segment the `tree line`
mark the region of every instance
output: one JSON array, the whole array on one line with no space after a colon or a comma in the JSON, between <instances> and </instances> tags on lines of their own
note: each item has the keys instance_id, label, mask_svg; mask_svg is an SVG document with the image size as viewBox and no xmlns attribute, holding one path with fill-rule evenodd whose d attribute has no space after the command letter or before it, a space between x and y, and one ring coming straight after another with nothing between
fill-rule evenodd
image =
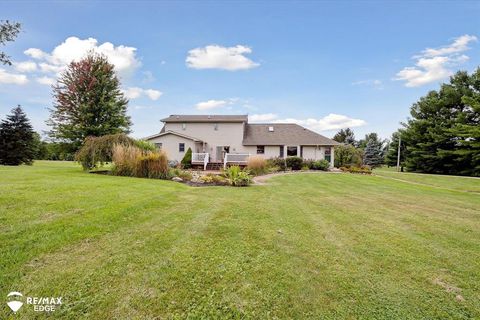
<instances>
[{"instance_id":1,"label":"tree line","mask_svg":"<svg viewBox=\"0 0 480 320\"><path fill-rule=\"evenodd\" d=\"M441 85L439 90L432 90L411 106L410 116L400 129L393 133L390 140L381 140L377 133L370 133L358 141L350 128L340 130L333 139L343 144L335 149L335 165L338 167L347 165L376 167L385 164L394 167L397 163L397 153L400 140L400 165L413 172L480 176L480 68L471 74L461 70L450 78L449 82ZM96 137L113 134L130 132L131 121L127 114L128 101L124 96L120 88L120 83L113 66L104 55L89 52L86 57L77 62L71 62L60 76L53 88L53 103L47 123L51 129L48 133L50 142L41 141L40 136L33 131L32 127L20 106L13 109L11 114L0 123L0 164L30 164L34 158L58 160L72 160L75 153L88 137ZM14 22L0 21L0 46L14 40L20 32L21 24ZM0 52L0 64L11 64L9 57L4 52Z\"/></svg>"}]
</instances>

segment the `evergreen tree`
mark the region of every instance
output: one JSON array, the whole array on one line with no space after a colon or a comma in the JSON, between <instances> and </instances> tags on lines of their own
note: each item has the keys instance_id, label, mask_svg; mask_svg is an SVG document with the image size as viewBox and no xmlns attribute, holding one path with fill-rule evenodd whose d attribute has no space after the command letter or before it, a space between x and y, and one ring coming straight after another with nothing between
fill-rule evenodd
<instances>
[{"instance_id":1,"label":"evergreen tree","mask_svg":"<svg viewBox=\"0 0 480 320\"><path fill-rule=\"evenodd\" d=\"M368 165L373 168L377 167L383 164L384 160L383 158L383 154L382 143L378 143L380 142L373 140L375 139L370 139L367 144L365 149L364 158L364 164Z\"/></svg>"},{"instance_id":2,"label":"evergreen tree","mask_svg":"<svg viewBox=\"0 0 480 320\"><path fill-rule=\"evenodd\" d=\"M399 138L401 134L401 130L397 130L399 131L393 133L391 138L391 142L389 144L385 154L385 164L393 167L397 165L398 154L398 150ZM400 153L400 166L403 168L405 165L406 151L407 153L406 147L406 143L403 139L401 142Z\"/></svg>"},{"instance_id":3,"label":"evergreen tree","mask_svg":"<svg viewBox=\"0 0 480 320\"><path fill-rule=\"evenodd\" d=\"M105 56L89 52L88 56L78 62L72 62L61 76L54 88L54 104L48 124L52 126L50 133L52 137L64 142L69 142L73 144L73 150L77 150L88 136L100 136L119 133L128 133L131 124L130 119L126 114L128 101L120 90L120 84L114 70L114 66L110 64Z\"/></svg>"},{"instance_id":4,"label":"evergreen tree","mask_svg":"<svg viewBox=\"0 0 480 320\"><path fill-rule=\"evenodd\" d=\"M188 149L181 161L182 167L185 169L191 168L192 155L192 151L191 148L188 148Z\"/></svg>"},{"instance_id":5,"label":"evergreen tree","mask_svg":"<svg viewBox=\"0 0 480 320\"><path fill-rule=\"evenodd\" d=\"M471 76L466 72L459 72L452 76L449 83L442 85L439 91L431 91L412 106L411 111L412 118L405 124L406 129L402 136L407 143L408 156L406 160L407 170L431 173L471 175L480 175L480 112L479 108L480 98L480 69L476 70Z\"/></svg>"},{"instance_id":6,"label":"evergreen tree","mask_svg":"<svg viewBox=\"0 0 480 320\"><path fill-rule=\"evenodd\" d=\"M0 125L0 164L7 165L31 164L34 158L36 151L36 144L33 129L26 115L20 106L15 107L17 108L12 109L12 113L6 117L6 120L3 120Z\"/></svg>"},{"instance_id":7,"label":"evergreen tree","mask_svg":"<svg viewBox=\"0 0 480 320\"><path fill-rule=\"evenodd\" d=\"M338 142L353 145L356 143L354 133L350 128L345 128L347 129L341 129L339 132L338 131L332 139Z\"/></svg>"},{"instance_id":8,"label":"evergreen tree","mask_svg":"<svg viewBox=\"0 0 480 320\"><path fill-rule=\"evenodd\" d=\"M380 140L380 139L377 133L373 132L371 133L366 134L364 139L359 139L357 147L363 149L365 149L367 145L367 144L370 140L374 140L374 142L381 144L383 147L384 141Z\"/></svg>"}]
</instances>

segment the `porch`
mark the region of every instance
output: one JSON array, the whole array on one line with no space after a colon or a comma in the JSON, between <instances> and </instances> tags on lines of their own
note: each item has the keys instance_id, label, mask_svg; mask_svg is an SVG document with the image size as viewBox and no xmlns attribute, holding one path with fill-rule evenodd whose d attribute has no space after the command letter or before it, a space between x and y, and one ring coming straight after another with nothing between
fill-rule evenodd
<instances>
[{"instance_id":1,"label":"porch","mask_svg":"<svg viewBox=\"0 0 480 320\"><path fill-rule=\"evenodd\" d=\"M210 153L192 153L192 163L191 161L193 167L200 167L204 170L217 170L224 169L232 165L246 166L250 154L230 153L225 153L223 157L223 161L215 160L211 160Z\"/></svg>"}]
</instances>

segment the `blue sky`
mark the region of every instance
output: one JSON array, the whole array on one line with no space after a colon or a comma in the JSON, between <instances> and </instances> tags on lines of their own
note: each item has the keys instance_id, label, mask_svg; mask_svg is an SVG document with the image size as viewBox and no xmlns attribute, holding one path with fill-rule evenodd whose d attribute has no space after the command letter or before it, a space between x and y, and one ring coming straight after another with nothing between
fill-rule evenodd
<instances>
[{"instance_id":1,"label":"blue sky","mask_svg":"<svg viewBox=\"0 0 480 320\"><path fill-rule=\"evenodd\" d=\"M456 70L473 71L480 63L479 29L480 3L475 2L253 2L64 2L0 2L0 18L22 22L23 31L15 42L1 48L17 63L12 67L0 66L0 118L19 103L24 107L37 130L47 130L48 109L52 104L50 85L69 59L75 59L91 48L107 54L118 70L126 95L130 97L129 110L133 123L133 136L142 137L157 133L161 127L159 119L170 114L249 114L251 121L297 122L330 137L341 127L352 126L358 139L368 132L377 132L386 139L407 117L412 103L445 80Z\"/></svg>"}]
</instances>

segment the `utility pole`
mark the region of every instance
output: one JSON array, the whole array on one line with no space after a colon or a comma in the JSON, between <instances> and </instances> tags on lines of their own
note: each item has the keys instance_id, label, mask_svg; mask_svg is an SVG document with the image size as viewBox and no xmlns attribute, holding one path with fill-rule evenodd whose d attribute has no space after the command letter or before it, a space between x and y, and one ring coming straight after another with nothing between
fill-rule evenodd
<instances>
[{"instance_id":1,"label":"utility pole","mask_svg":"<svg viewBox=\"0 0 480 320\"><path fill-rule=\"evenodd\" d=\"M397 162L397 172L401 171L400 170L400 158L401 142L401 136L399 135L398 147Z\"/></svg>"}]
</instances>

